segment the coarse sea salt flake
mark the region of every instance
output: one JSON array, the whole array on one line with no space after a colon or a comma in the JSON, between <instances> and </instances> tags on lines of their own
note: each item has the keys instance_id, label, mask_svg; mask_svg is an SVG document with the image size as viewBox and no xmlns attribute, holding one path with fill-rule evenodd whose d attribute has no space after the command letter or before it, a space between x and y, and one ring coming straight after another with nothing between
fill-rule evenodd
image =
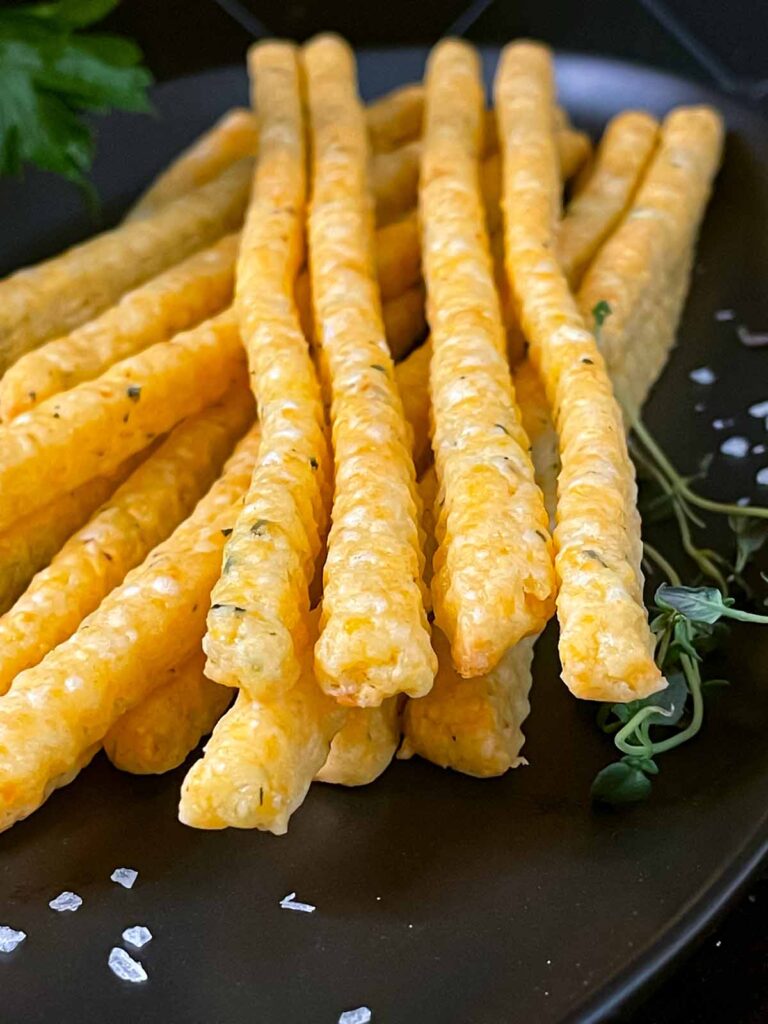
<instances>
[{"instance_id":1,"label":"coarse sea salt flake","mask_svg":"<svg viewBox=\"0 0 768 1024\"><path fill-rule=\"evenodd\" d=\"M734 436L724 440L720 446L721 453L732 457L741 458L747 455L750 447L749 442L745 437Z\"/></svg>"},{"instance_id":2,"label":"coarse sea salt flake","mask_svg":"<svg viewBox=\"0 0 768 1024\"><path fill-rule=\"evenodd\" d=\"M121 867L115 869L110 876L111 880L127 889L132 888L138 876L138 872L134 869Z\"/></svg>"},{"instance_id":3,"label":"coarse sea salt flake","mask_svg":"<svg viewBox=\"0 0 768 1024\"><path fill-rule=\"evenodd\" d=\"M0 953L11 953L27 938L26 933L6 925L0 925Z\"/></svg>"},{"instance_id":4,"label":"coarse sea salt flake","mask_svg":"<svg viewBox=\"0 0 768 1024\"><path fill-rule=\"evenodd\" d=\"M696 383L702 385L710 385L714 383L717 378L711 367L702 367L696 368L690 371L689 378Z\"/></svg>"},{"instance_id":5,"label":"coarse sea salt flake","mask_svg":"<svg viewBox=\"0 0 768 1024\"><path fill-rule=\"evenodd\" d=\"M122 933L123 940L137 948L141 948L153 938L151 931L145 926L141 925L137 925L125 929Z\"/></svg>"},{"instance_id":6,"label":"coarse sea salt flake","mask_svg":"<svg viewBox=\"0 0 768 1024\"><path fill-rule=\"evenodd\" d=\"M727 322L735 319L735 311L731 309L722 309L715 312L715 319L719 322Z\"/></svg>"},{"instance_id":7,"label":"coarse sea salt flake","mask_svg":"<svg viewBox=\"0 0 768 1024\"><path fill-rule=\"evenodd\" d=\"M719 431L734 426L734 418L725 418L723 419L716 419L712 421L712 425L714 429Z\"/></svg>"},{"instance_id":8,"label":"coarse sea salt flake","mask_svg":"<svg viewBox=\"0 0 768 1024\"><path fill-rule=\"evenodd\" d=\"M69 891L64 891L48 903L49 907L53 910L59 912L69 911L73 912L78 910L83 902L82 898L77 894Z\"/></svg>"},{"instance_id":9,"label":"coarse sea salt flake","mask_svg":"<svg viewBox=\"0 0 768 1024\"><path fill-rule=\"evenodd\" d=\"M768 400L764 400L753 404L748 409L749 415L756 418L761 418L768 417Z\"/></svg>"},{"instance_id":10,"label":"coarse sea salt flake","mask_svg":"<svg viewBox=\"0 0 768 1024\"><path fill-rule=\"evenodd\" d=\"M759 443L752 446L751 453L755 455L760 455L765 454L766 450L766 444Z\"/></svg>"},{"instance_id":11,"label":"coarse sea salt flake","mask_svg":"<svg viewBox=\"0 0 768 1024\"><path fill-rule=\"evenodd\" d=\"M363 1006L352 1010L344 1011L340 1016L338 1020L338 1024L370 1024L372 1017L372 1011L367 1007Z\"/></svg>"},{"instance_id":12,"label":"coarse sea salt flake","mask_svg":"<svg viewBox=\"0 0 768 1024\"><path fill-rule=\"evenodd\" d=\"M758 485L763 486L768 486L768 466L762 468L757 472L756 477L756 481Z\"/></svg>"},{"instance_id":13,"label":"coarse sea salt flake","mask_svg":"<svg viewBox=\"0 0 768 1024\"><path fill-rule=\"evenodd\" d=\"M296 901L295 899L296 893L292 892L282 899L280 901L281 908L308 913L314 912L317 908L313 905Z\"/></svg>"},{"instance_id":14,"label":"coarse sea salt flake","mask_svg":"<svg viewBox=\"0 0 768 1024\"><path fill-rule=\"evenodd\" d=\"M122 980L134 983L146 981L148 976L142 964L134 959L124 950L118 947L113 947L109 955L108 964L113 973Z\"/></svg>"}]
</instances>

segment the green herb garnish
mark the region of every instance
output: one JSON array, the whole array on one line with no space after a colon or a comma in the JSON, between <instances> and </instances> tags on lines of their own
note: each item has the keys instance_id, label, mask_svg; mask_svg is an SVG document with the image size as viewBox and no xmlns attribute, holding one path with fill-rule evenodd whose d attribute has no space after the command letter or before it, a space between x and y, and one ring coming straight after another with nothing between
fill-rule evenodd
<instances>
[{"instance_id":1,"label":"green herb garnish","mask_svg":"<svg viewBox=\"0 0 768 1024\"><path fill-rule=\"evenodd\" d=\"M133 401L137 401L140 399L141 391L141 386L135 385L131 385L126 388L126 393L129 398Z\"/></svg>"},{"instance_id":2,"label":"green herb garnish","mask_svg":"<svg viewBox=\"0 0 768 1024\"><path fill-rule=\"evenodd\" d=\"M141 52L132 41L113 35L80 32L104 18L120 0L57 0L53 2L29 4L0 9L0 174L19 174L25 162L61 175L91 192L86 175L91 166L94 149L93 132L81 116L86 113L103 113L111 109L143 112L151 110L146 91L153 78L141 64Z\"/></svg>"},{"instance_id":3,"label":"green herb garnish","mask_svg":"<svg viewBox=\"0 0 768 1024\"><path fill-rule=\"evenodd\" d=\"M703 576L717 586L685 586L673 565L650 544L644 543L645 557L669 580L658 587L655 597L656 614L650 625L656 638L655 659L668 681L668 688L639 701L601 705L597 715L598 726L611 736L622 758L598 772L590 793L596 802L614 805L636 802L647 798L652 790L652 778L659 770L655 758L695 737L704 721L704 689L727 681L702 679L704 659L728 636L727 619L768 625L768 616L737 609L729 590L734 583L744 587L741 574L768 537L768 508L722 503L699 495L690 485L707 470L705 465L695 477L680 475L637 415L624 404L624 413L631 430L629 447L639 475L656 490L643 509L645 521L671 517L677 524L682 547ZM700 512L725 515L737 542L733 564L717 552L698 543L693 531L707 528ZM611 310L609 304L601 301L593 309L595 337L600 341L600 330Z\"/></svg>"}]
</instances>

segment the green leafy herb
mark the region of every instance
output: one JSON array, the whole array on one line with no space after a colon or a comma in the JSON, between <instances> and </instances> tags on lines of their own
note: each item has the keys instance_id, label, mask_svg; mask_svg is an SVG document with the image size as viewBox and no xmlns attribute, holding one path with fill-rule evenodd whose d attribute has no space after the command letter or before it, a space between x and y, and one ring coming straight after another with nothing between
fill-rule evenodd
<instances>
[{"instance_id":1,"label":"green leafy herb","mask_svg":"<svg viewBox=\"0 0 768 1024\"><path fill-rule=\"evenodd\" d=\"M717 586L685 586L675 567L653 546L644 542L645 558L664 574L669 582L660 584L655 595L656 614L650 624L656 639L655 659L669 681L667 689L638 701L601 705L597 715L598 726L612 738L622 757L597 774L590 793L596 802L619 805L647 799L653 789L650 777L659 773L655 758L695 737L703 723L705 690L728 681L702 679L703 662L729 632L725 619L768 625L768 616L737 609L728 589L733 582L744 586L740 575L768 537L768 508L722 503L699 495L690 485L705 474L709 465L703 464L695 476L680 475L637 415L622 402L631 431L630 450L640 478L656 489L643 508L644 521L672 517L678 526L682 548L704 576ZM737 541L733 566L719 553L698 543L693 531L707 528L701 512L725 515ZM599 302L593 309L596 339L611 309L607 302Z\"/></svg>"},{"instance_id":2,"label":"green leafy herb","mask_svg":"<svg viewBox=\"0 0 768 1024\"><path fill-rule=\"evenodd\" d=\"M141 53L134 43L119 36L79 32L100 20L113 9L120 0L56 0L50 3L38 3L0 9L0 174L18 174L26 162L55 173L89 190L86 175L92 163L94 146L92 130L80 115L90 112L102 113L114 108L131 111L149 111L147 89L153 78L141 64Z\"/></svg>"}]
</instances>

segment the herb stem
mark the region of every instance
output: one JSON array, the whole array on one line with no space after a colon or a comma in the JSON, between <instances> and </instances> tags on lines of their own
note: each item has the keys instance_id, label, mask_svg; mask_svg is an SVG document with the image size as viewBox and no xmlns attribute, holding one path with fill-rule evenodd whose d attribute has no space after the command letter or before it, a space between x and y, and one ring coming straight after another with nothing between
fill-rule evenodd
<instances>
[{"instance_id":1,"label":"herb stem","mask_svg":"<svg viewBox=\"0 0 768 1024\"><path fill-rule=\"evenodd\" d=\"M676 470L638 416L628 411L626 415L635 434L649 453L650 453L672 489L693 505L705 511L716 513L768 519L768 507L752 506L743 506L731 503L725 503L706 498L691 490Z\"/></svg>"},{"instance_id":2,"label":"herb stem","mask_svg":"<svg viewBox=\"0 0 768 1024\"><path fill-rule=\"evenodd\" d=\"M653 749L653 754L659 754L679 746L697 734L701 727L703 721L704 707L700 675L698 666L687 653L681 651L680 660L689 690L692 696L693 710L691 721L686 728L668 739L654 744Z\"/></svg>"},{"instance_id":3,"label":"herb stem","mask_svg":"<svg viewBox=\"0 0 768 1024\"><path fill-rule=\"evenodd\" d=\"M644 540L643 544L644 552L649 558L667 577L670 583L675 586L682 586L682 581L680 576L668 560L652 545L648 542Z\"/></svg>"}]
</instances>

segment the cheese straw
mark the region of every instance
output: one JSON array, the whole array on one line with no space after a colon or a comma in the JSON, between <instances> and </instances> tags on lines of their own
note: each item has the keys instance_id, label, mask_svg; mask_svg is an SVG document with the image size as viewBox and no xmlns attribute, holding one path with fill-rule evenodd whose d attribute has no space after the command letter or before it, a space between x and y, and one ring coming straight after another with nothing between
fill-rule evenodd
<instances>
[{"instance_id":1,"label":"cheese straw","mask_svg":"<svg viewBox=\"0 0 768 1024\"><path fill-rule=\"evenodd\" d=\"M309 43L304 51L313 151L313 187L309 221L310 262L315 325L321 361L332 387L332 420L336 476L332 526L325 568L321 628L315 654L316 673L323 689L345 703L373 707L399 692L424 693L431 687L435 663L429 639L420 583L422 566L418 530L418 507L410 439L384 334L374 269L371 203L366 177L367 149L363 111L356 94L354 60L348 47L335 37L322 36Z\"/></svg>"},{"instance_id":2,"label":"cheese straw","mask_svg":"<svg viewBox=\"0 0 768 1024\"><path fill-rule=\"evenodd\" d=\"M462 676L471 677L489 672L507 650L525 636L540 631L554 610L554 571L547 516L534 473L507 362L506 341L494 280L478 180L478 157L482 115L482 89L477 55L469 45L448 39L433 50L428 63L426 118L420 200L425 275L433 352L430 373L434 452L441 497L436 533L438 543L432 585L436 621L450 641L454 664Z\"/></svg>"},{"instance_id":3,"label":"cheese straw","mask_svg":"<svg viewBox=\"0 0 768 1024\"><path fill-rule=\"evenodd\" d=\"M260 148L237 268L236 308L262 428L261 449L245 502L224 551L221 577L212 591L205 641L207 675L219 683L244 689L253 697L276 697L298 681L308 642L309 589L327 530L332 474L321 392L294 300L294 281L303 256L302 234L306 192L304 131L297 50L289 43L267 42L254 46L249 53L254 105L260 116Z\"/></svg>"},{"instance_id":4,"label":"cheese straw","mask_svg":"<svg viewBox=\"0 0 768 1024\"><path fill-rule=\"evenodd\" d=\"M0 429L0 530L8 527L18 519L95 476L109 473L122 461L183 419L215 401L233 384L244 378L244 356L234 315L230 311L166 342L161 342L117 364L100 377L52 397Z\"/></svg>"},{"instance_id":5,"label":"cheese straw","mask_svg":"<svg viewBox=\"0 0 768 1024\"><path fill-rule=\"evenodd\" d=\"M561 663L563 680L577 697L620 702L644 697L667 685L653 659L653 640L642 598L641 543L634 471L628 455L620 411L594 337L586 328L553 251L559 208L559 180L554 138L554 86L550 52L536 44L518 43L504 49L494 85L502 153L506 264L519 320L530 346L529 354L541 375L556 422L562 466L558 483L557 527L555 533Z\"/></svg>"}]
</instances>

